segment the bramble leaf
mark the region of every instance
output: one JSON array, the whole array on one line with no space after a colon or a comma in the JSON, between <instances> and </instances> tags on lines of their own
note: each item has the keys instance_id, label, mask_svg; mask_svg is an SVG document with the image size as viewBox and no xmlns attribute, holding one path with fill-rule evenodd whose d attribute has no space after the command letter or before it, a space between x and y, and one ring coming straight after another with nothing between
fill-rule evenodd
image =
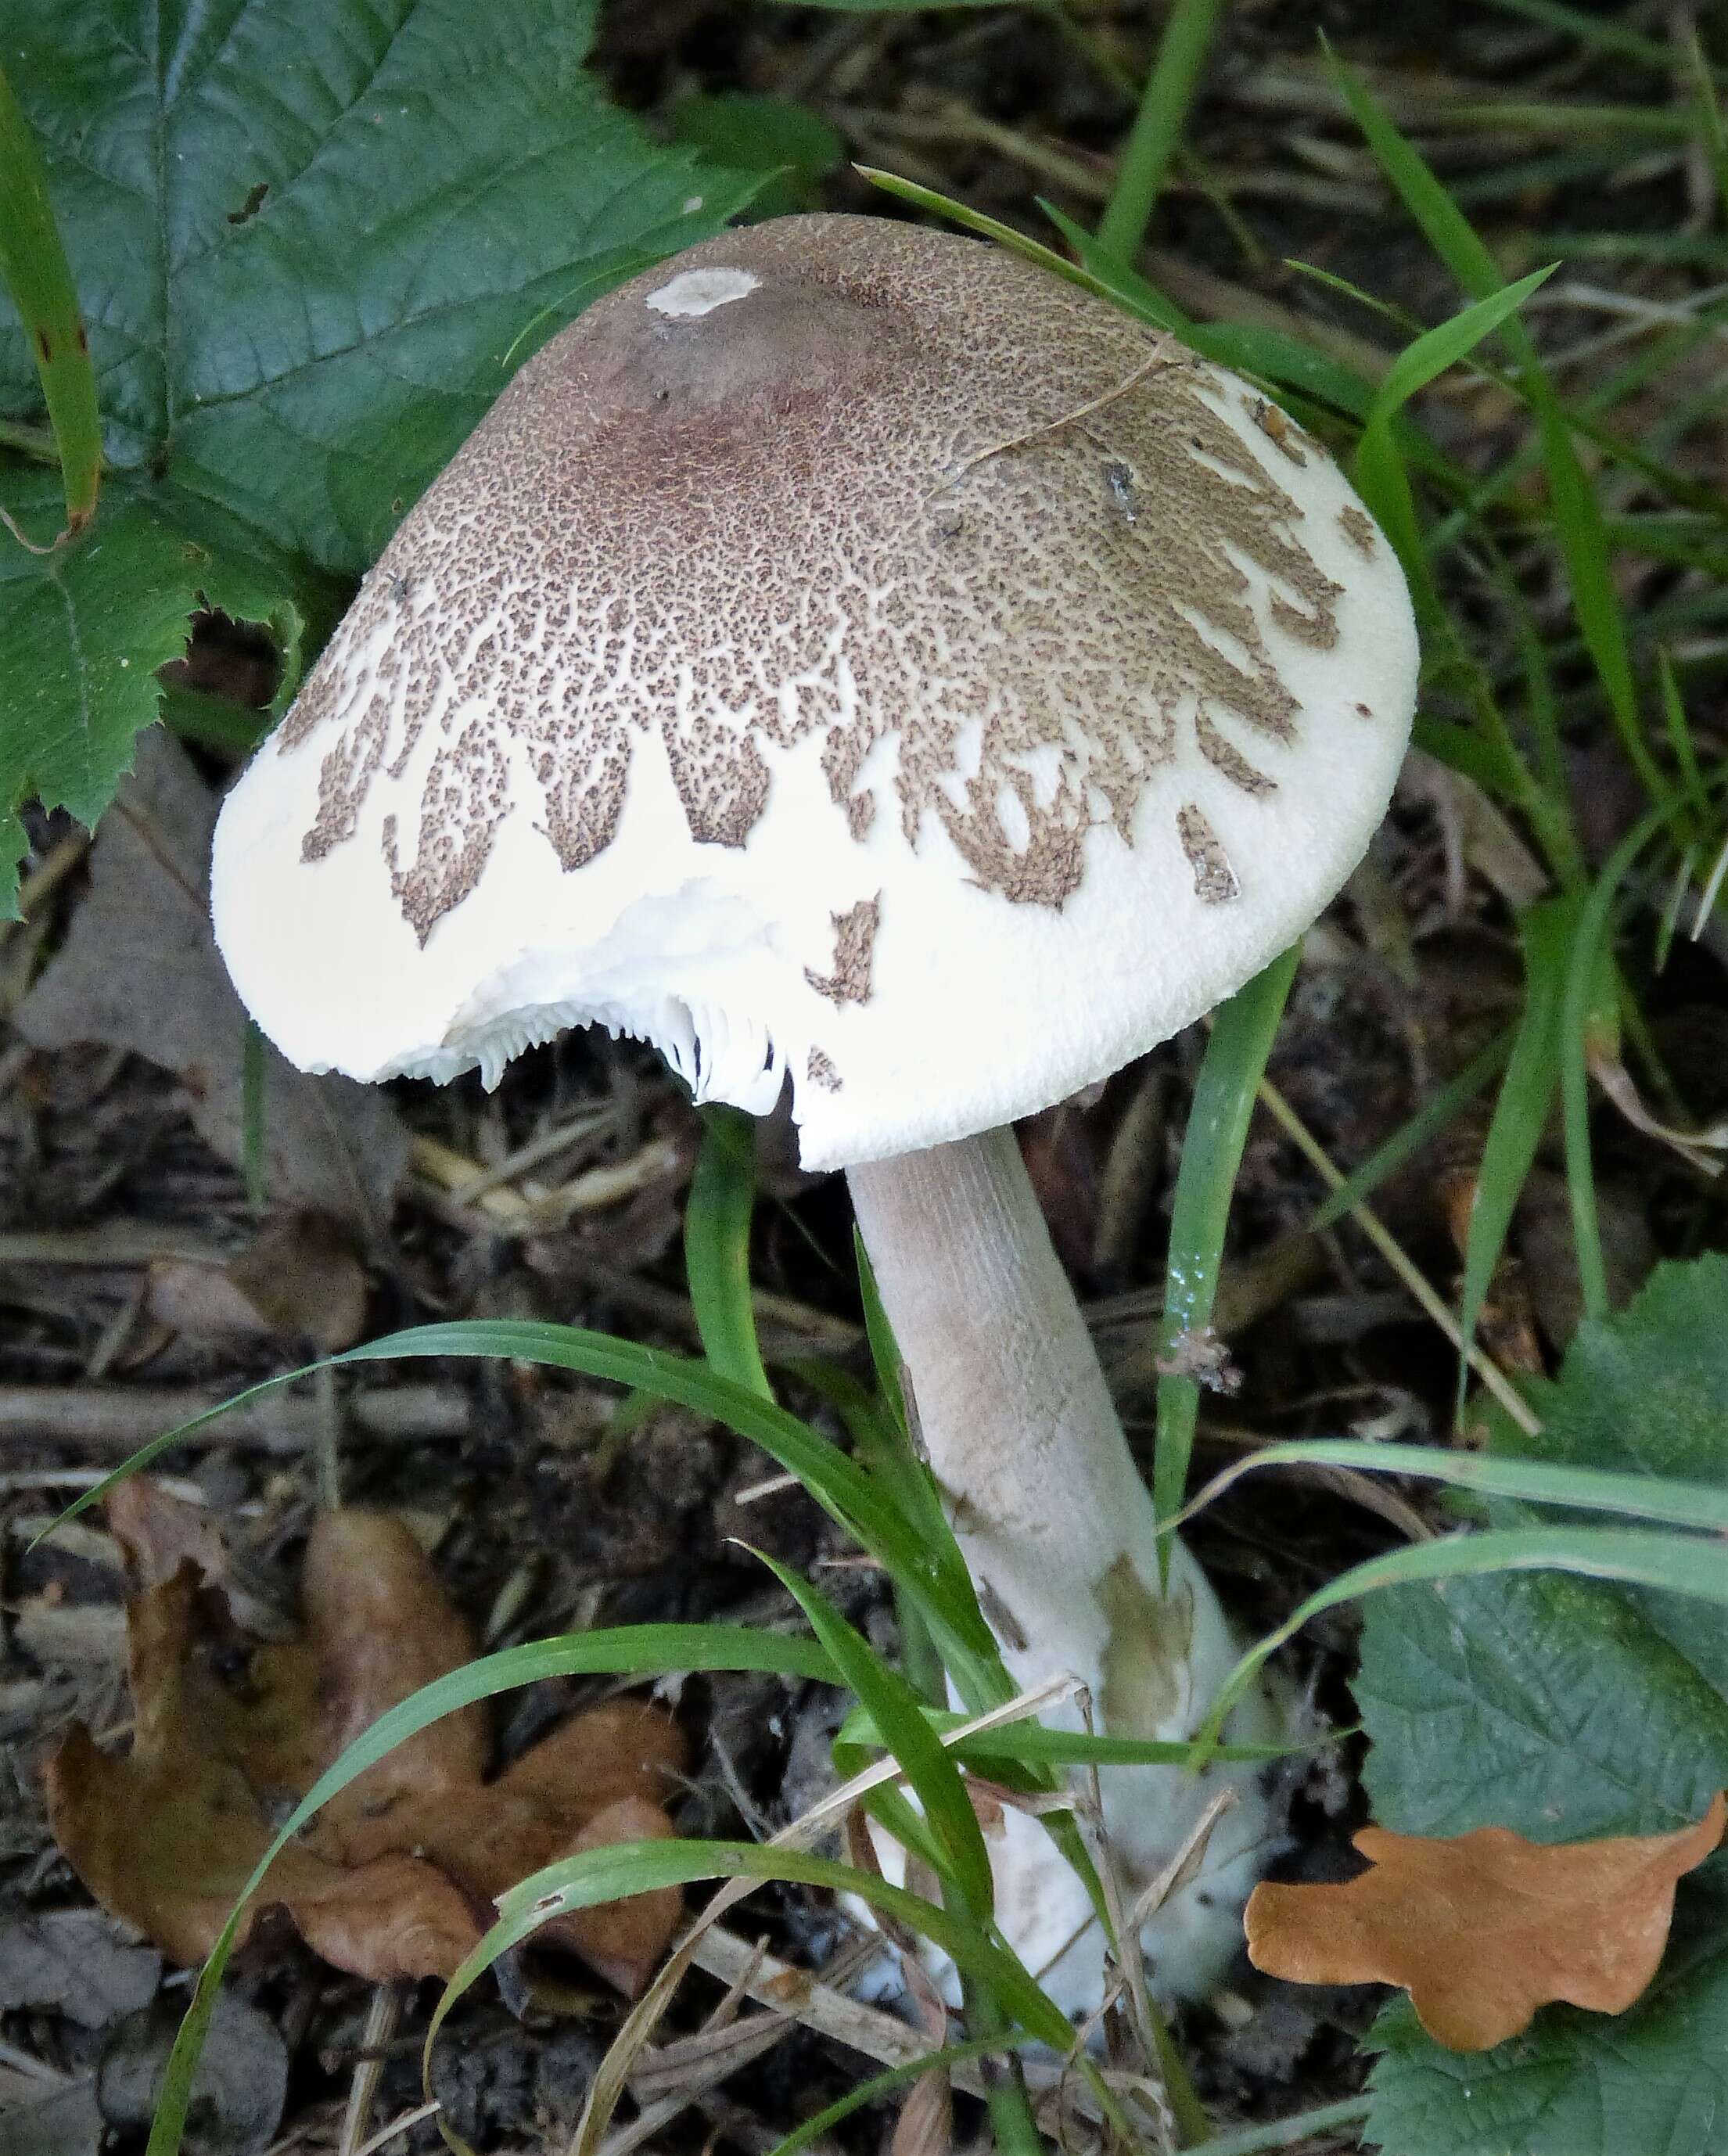
<instances>
[{"instance_id":1,"label":"bramble leaf","mask_svg":"<svg viewBox=\"0 0 1728 2156\"><path fill-rule=\"evenodd\" d=\"M91 341L110 476L86 538L49 558L0 541L0 911L8 906L23 839L10 814L31 792L88 822L110 798L137 729L156 714L153 669L180 649L189 614L202 603L271 624L295 595L285 562L346 578L359 572L531 352L600 292L635 270L721 227L754 183L653 143L582 69L597 13L593 0L521 0L490 10L434 0L262 0L187 9L154 0L18 0L8 9L6 68L37 143ZM0 324L0 418L33 426L43 417L43 388L22 326ZM0 459L0 499L36 541L53 538L39 469Z\"/></svg>"},{"instance_id":2,"label":"bramble leaf","mask_svg":"<svg viewBox=\"0 0 1728 2156\"><path fill-rule=\"evenodd\" d=\"M1454 1834L1496 1823L1541 1842L1672 1830L1697 1819L1728 1775L1728 1646L1718 1609L1680 1597L1549 1573L1457 1579L1387 1594L1365 1603L1362 1663L1355 1690L1372 1743L1364 1777L1377 1818L1403 1833ZM1604 2044L1601 2023L1569 2008L1546 2008L1526 2034L1464 2061L1437 2046L1401 2007L1379 2023L1369 2137L1403 2156L1474 2156L1488 2147L1534 2156L1619 2156L1633 2148L1684 2148L1690 2156L1728 2156L1728 2087L1719 2066L1728 2039L1728 1952L1720 1945L1728 1868L1719 1857L1680 1890L1673 1946L1655 1984ZM1557 1383L1544 1390L1540 1439L1497 1430L1495 1445L1552 1462L1728 1485L1728 1258L1662 1266L1624 1313L1581 1328ZM1495 1525L1513 1525L1526 1516L1502 1501L1491 1508Z\"/></svg>"}]
</instances>

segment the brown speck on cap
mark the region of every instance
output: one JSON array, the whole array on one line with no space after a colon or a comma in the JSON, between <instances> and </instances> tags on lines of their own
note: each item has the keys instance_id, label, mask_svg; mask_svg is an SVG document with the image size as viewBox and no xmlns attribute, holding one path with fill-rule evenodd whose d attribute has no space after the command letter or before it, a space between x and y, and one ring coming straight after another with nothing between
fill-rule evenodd
<instances>
[{"instance_id":1,"label":"brown speck on cap","mask_svg":"<svg viewBox=\"0 0 1728 2156\"><path fill-rule=\"evenodd\" d=\"M1221 903L1238 897L1241 887L1228 856L1210 822L1197 805L1189 803L1178 809L1177 821L1182 848L1192 870L1196 895L1207 904Z\"/></svg>"},{"instance_id":2,"label":"brown speck on cap","mask_svg":"<svg viewBox=\"0 0 1728 2156\"><path fill-rule=\"evenodd\" d=\"M824 977L807 968L804 977L814 990L836 1004L867 1003L870 997L874 947L880 916L880 894L873 899L860 901L847 911L831 916L835 942L833 970Z\"/></svg>"}]
</instances>

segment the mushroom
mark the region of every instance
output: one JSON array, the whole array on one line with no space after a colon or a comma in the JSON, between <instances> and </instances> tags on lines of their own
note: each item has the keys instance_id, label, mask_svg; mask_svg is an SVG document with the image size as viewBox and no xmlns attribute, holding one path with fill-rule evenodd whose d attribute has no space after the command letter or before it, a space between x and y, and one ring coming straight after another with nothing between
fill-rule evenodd
<instances>
[{"instance_id":1,"label":"mushroom","mask_svg":"<svg viewBox=\"0 0 1728 2156\"><path fill-rule=\"evenodd\" d=\"M531 358L390 542L287 716L228 798L216 838L212 892L220 947L257 1021L294 1063L366 1079L484 1072L567 1026L595 1023L654 1042L700 1099L766 1112L788 1087L807 1167L843 1168L955 1529L1014 1674L1076 1673L1112 1733L1187 1734L1234 1652L1206 1578L1180 1545L1161 1594L1154 1514L1008 1126L1095 1081L1205 1013L1297 937L1345 880L1383 813L1407 740L1417 665L1412 613L1396 559L1323 447L1244 384L1082 290L976 241L881 219L791 217L714 239L616 289ZM1160 1989L1198 1989L1227 1958L1269 1829L1266 1802L1247 1778L1199 1879L1147 1933ZM1111 1840L1131 1881L1164 1862L1217 1783L1120 1769L1105 1775ZM1037 1963L1072 1913L1032 1823L1011 1816L999 1845L1004 1927ZM1063 1958L1058 1994L1097 1997L1096 1933ZM1234 1727L1277 1726L1264 1695Z\"/></svg>"}]
</instances>

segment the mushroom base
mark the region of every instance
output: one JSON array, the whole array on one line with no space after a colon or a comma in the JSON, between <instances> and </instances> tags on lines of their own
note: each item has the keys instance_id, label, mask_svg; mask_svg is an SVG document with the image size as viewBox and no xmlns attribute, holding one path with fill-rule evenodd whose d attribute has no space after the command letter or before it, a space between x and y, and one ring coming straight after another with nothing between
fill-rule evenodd
<instances>
[{"instance_id":1,"label":"mushroom base","mask_svg":"<svg viewBox=\"0 0 1728 2156\"><path fill-rule=\"evenodd\" d=\"M1129 1450L1074 1291L1055 1254L1012 1132L1002 1130L848 1172L859 1222L909 1376L920 1434L957 1538L1012 1675L1028 1687L1058 1672L1073 1673L1090 1692L1095 1727L1109 1734L1177 1740L1189 1738L1237 1657L1239 1646L1203 1573L1182 1544L1172 1543L1167 1590L1160 1591L1156 1512ZM1274 1846L1274 1813L1259 1774L1216 1765L1199 1777L1173 1768L1113 1767L1100 1770L1105 1825L1128 1903L1167 1866L1219 1787L1233 1783L1238 1801L1218 1821L1198 1874L1153 1916L1143 1933L1152 1987L1167 1998L1201 1996L1218 1980L1241 1943L1241 1907ZM1104 1967L1096 1926L1064 1946L1089 1913L1084 1893L1037 1822L1009 1814L993 1852L1002 1930L1035 1969L1052 1963L1053 1994L1077 2010L1097 2001ZM1243 1701L1225 1732L1233 1742L1278 1741L1289 1717L1268 1688Z\"/></svg>"}]
</instances>

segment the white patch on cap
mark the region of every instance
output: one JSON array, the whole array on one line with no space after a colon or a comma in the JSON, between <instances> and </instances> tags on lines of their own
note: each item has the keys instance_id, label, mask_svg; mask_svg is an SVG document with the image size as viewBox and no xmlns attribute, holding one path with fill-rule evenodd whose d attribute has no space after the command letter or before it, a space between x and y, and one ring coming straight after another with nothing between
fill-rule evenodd
<instances>
[{"instance_id":1,"label":"white patch on cap","mask_svg":"<svg viewBox=\"0 0 1728 2156\"><path fill-rule=\"evenodd\" d=\"M757 287L761 280L756 274L741 268L719 267L685 270L647 297L645 305L667 316L698 317L724 304L741 298Z\"/></svg>"}]
</instances>

